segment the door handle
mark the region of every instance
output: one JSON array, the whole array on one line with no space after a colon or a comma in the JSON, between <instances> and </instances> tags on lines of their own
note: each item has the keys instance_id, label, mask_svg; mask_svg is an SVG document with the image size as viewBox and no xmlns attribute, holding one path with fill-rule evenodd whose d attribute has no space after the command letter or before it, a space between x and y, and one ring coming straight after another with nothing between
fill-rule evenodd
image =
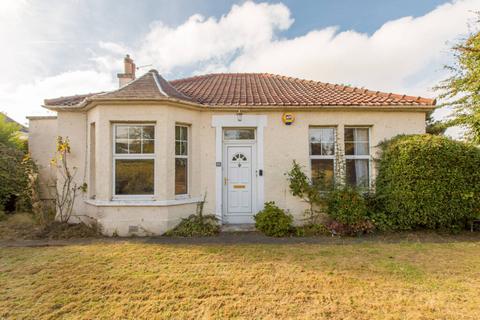
<instances>
[{"instance_id":1,"label":"door handle","mask_svg":"<svg viewBox=\"0 0 480 320\"><path fill-rule=\"evenodd\" d=\"M228 180L225 176L224 181L224 185L227 185L227 182Z\"/></svg>"}]
</instances>

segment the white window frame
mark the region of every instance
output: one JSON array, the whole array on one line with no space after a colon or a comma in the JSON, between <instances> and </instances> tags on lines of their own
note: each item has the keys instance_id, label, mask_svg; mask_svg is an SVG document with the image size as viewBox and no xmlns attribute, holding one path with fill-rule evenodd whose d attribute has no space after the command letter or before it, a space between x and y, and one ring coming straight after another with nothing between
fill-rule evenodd
<instances>
[{"instance_id":1,"label":"white window frame","mask_svg":"<svg viewBox=\"0 0 480 320\"><path fill-rule=\"evenodd\" d=\"M337 127L335 126L310 126L308 132L308 136L309 158L310 179L312 179L312 169L311 160L319 159L322 160L333 160L334 182L335 184L336 172L336 168L337 164L336 157L338 151L337 148ZM332 155L312 155L310 136L311 131L318 129L333 129L333 134L334 154Z\"/></svg>"},{"instance_id":2,"label":"white window frame","mask_svg":"<svg viewBox=\"0 0 480 320\"><path fill-rule=\"evenodd\" d=\"M371 187L372 180L371 155L371 131L369 126L345 126L344 129L344 150L346 150L345 146L348 142L352 143L361 142L367 142L368 144L368 154L366 155L349 155L345 154L345 167L346 165L346 161L349 160L368 160L368 181L367 188ZM345 130L348 129L367 129L368 139L367 141L349 141L345 140ZM345 180L347 172L345 169Z\"/></svg>"},{"instance_id":3,"label":"white window frame","mask_svg":"<svg viewBox=\"0 0 480 320\"><path fill-rule=\"evenodd\" d=\"M112 200L153 200L156 194L155 163L156 148L157 132L156 124L147 122L132 123L126 122L128 123L114 123L112 126L112 193ZM152 194L148 195L122 195L116 194L116 166L115 164L116 160L129 160L127 159L149 160L153 160L154 176L154 190ZM140 153L132 154L128 154L116 153L116 128L120 126L154 126L154 152L146 154Z\"/></svg>"},{"instance_id":4,"label":"white window frame","mask_svg":"<svg viewBox=\"0 0 480 320\"><path fill-rule=\"evenodd\" d=\"M190 162L189 158L190 152L190 125L187 124L177 123L175 125L175 130L174 143L175 141L174 150L175 154L174 155L174 159L186 159L187 161L187 166L186 193L181 194L177 194L175 193L176 183L176 179L175 178L174 180L174 188L175 198L178 199L189 197L190 185ZM176 152L176 143L179 142L183 142L181 141L186 141L187 147L187 155L177 155ZM187 140L177 140L176 135L176 127L183 127L187 129ZM176 166L174 163L174 170L176 171ZM175 171L174 173L174 177L176 178L176 173Z\"/></svg>"}]
</instances>

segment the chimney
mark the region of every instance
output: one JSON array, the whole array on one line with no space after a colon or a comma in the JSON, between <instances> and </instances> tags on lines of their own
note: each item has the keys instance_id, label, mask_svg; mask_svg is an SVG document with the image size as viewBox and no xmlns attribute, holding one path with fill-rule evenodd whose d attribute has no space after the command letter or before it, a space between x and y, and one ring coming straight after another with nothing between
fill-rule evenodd
<instances>
[{"instance_id":1,"label":"chimney","mask_svg":"<svg viewBox=\"0 0 480 320\"><path fill-rule=\"evenodd\" d=\"M124 59L124 73L121 73L117 74L117 76L119 80L119 87L123 87L124 86L135 79L135 69L136 69L135 65L133 61L130 57L128 53Z\"/></svg>"}]
</instances>

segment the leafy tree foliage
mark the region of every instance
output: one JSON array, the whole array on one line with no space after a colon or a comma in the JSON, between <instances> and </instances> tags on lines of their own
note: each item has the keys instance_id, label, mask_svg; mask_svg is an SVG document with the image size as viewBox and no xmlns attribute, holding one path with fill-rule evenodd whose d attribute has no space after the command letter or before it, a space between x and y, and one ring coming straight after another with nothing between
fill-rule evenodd
<instances>
[{"instance_id":1,"label":"leafy tree foliage","mask_svg":"<svg viewBox=\"0 0 480 320\"><path fill-rule=\"evenodd\" d=\"M447 101L439 106L452 106L454 109L454 119L447 122L448 126L462 125L468 129L467 138L477 144L480 144L480 30L469 36L464 42L457 45L453 48L455 57L455 65L445 67L454 74L435 88L443 93L438 97Z\"/></svg>"},{"instance_id":2,"label":"leafy tree foliage","mask_svg":"<svg viewBox=\"0 0 480 320\"><path fill-rule=\"evenodd\" d=\"M20 128L18 124L11 122L7 122L4 115L0 113L0 143L7 147L17 149L22 149L23 145L22 141L19 139L18 134Z\"/></svg>"},{"instance_id":3,"label":"leafy tree foliage","mask_svg":"<svg viewBox=\"0 0 480 320\"><path fill-rule=\"evenodd\" d=\"M13 210L17 208L24 210L29 210L31 205L30 173L36 170L35 165L25 152L24 143L19 139L18 134L19 127L18 124L6 122L4 114L0 114L0 212L2 209L9 209Z\"/></svg>"}]
</instances>

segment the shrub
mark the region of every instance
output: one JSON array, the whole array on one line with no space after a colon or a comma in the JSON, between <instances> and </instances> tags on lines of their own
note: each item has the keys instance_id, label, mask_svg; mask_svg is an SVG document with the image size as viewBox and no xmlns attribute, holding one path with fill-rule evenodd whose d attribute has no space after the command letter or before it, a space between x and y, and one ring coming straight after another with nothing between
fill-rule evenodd
<instances>
[{"instance_id":1,"label":"shrub","mask_svg":"<svg viewBox=\"0 0 480 320\"><path fill-rule=\"evenodd\" d=\"M265 202L265 208L254 216L256 229L262 232L267 236L280 237L288 235L293 229L292 223L294 218L283 210L276 206L274 202Z\"/></svg>"},{"instance_id":2,"label":"shrub","mask_svg":"<svg viewBox=\"0 0 480 320\"><path fill-rule=\"evenodd\" d=\"M368 212L367 215L367 219L374 225L376 230L383 231L389 231L393 229L393 223L389 216L386 214L381 202L375 192L369 192L364 194L363 195Z\"/></svg>"},{"instance_id":3,"label":"shrub","mask_svg":"<svg viewBox=\"0 0 480 320\"><path fill-rule=\"evenodd\" d=\"M212 236L218 234L220 230L218 223L218 219L213 215L203 215L193 214L186 218L182 219L180 223L174 228L170 230L165 233L166 236L193 237Z\"/></svg>"},{"instance_id":4,"label":"shrub","mask_svg":"<svg viewBox=\"0 0 480 320\"><path fill-rule=\"evenodd\" d=\"M307 219L309 224L317 224L320 218L320 214L324 211L326 204L326 195L332 186L327 183L322 174L318 179L310 179L303 171L301 166L294 160L292 164L292 168L285 174L289 183L289 187L292 195L298 197L304 201L309 205L309 209L306 212Z\"/></svg>"},{"instance_id":5,"label":"shrub","mask_svg":"<svg viewBox=\"0 0 480 320\"><path fill-rule=\"evenodd\" d=\"M353 225L361 222L367 218L368 211L367 209L366 202L362 194L352 187L345 186L345 187L338 188L331 192L329 194L327 201L327 214L333 219L343 224L349 225Z\"/></svg>"},{"instance_id":6,"label":"shrub","mask_svg":"<svg viewBox=\"0 0 480 320\"><path fill-rule=\"evenodd\" d=\"M399 136L381 145L383 152L378 164L378 175L376 181L376 189L378 200L386 215L395 229L405 230L419 228L442 229L456 229L464 226L470 220L479 215L480 209L480 149L472 145L462 142L454 141L446 137L426 135L415 135L413 136Z\"/></svg>"},{"instance_id":7,"label":"shrub","mask_svg":"<svg viewBox=\"0 0 480 320\"><path fill-rule=\"evenodd\" d=\"M343 186L330 192L327 199L327 212L332 221L326 225L334 234L355 235L362 233L367 233L373 231L374 227L373 223L369 219L369 211L367 206L367 202L364 195L355 188L347 186Z\"/></svg>"}]
</instances>

